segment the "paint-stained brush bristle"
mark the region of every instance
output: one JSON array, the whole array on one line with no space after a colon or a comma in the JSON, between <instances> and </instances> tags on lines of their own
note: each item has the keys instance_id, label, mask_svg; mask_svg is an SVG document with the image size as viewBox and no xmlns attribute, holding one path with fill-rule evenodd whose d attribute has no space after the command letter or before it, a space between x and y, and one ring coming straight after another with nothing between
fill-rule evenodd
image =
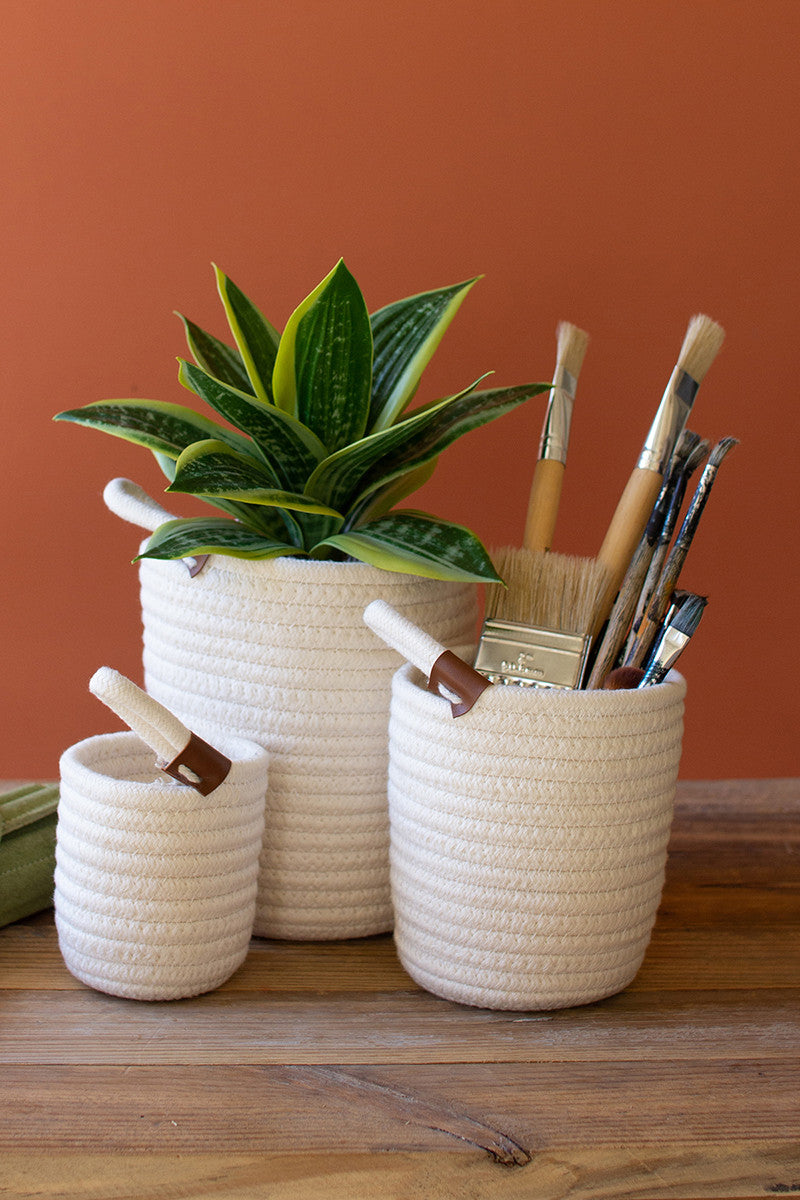
<instances>
[{"instance_id":1,"label":"paint-stained brush bristle","mask_svg":"<svg viewBox=\"0 0 800 1200\"><path fill-rule=\"evenodd\" d=\"M691 318L678 359L678 366L699 384L703 379L719 351L724 340L725 330L708 316L700 314Z\"/></svg>"},{"instance_id":2,"label":"paint-stained brush bristle","mask_svg":"<svg viewBox=\"0 0 800 1200\"><path fill-rule=\"evenodd\" d=\"M707 602L707 597L690 594L680 608L677 614L671 623L673 629L690 637L695 633Z\"/></svg>"},{"instance_id":3,"label":"paint-stained brush bristle","mask_svg":"<svg viewBox=\"0 0 800 1200\"><path fill-rule=\"evenodd\" d=\"M587 634L593 626L599 601L607 584L608 572L596 559L532 551L515 547L505 547L492 554L496 568L508 587L497 584L489 585L486 594L486 617L575 634Z\"/></svg>"},{"instance_id":4,"label":"paint-stained brush bristle","mask_svg":"<svg viewBox=\"0 0 800 1200\"><path fill-rule=\"evenodd\" d=\"M573 378L577 379L581 370L589 340L589 334L567 321L560 321L557 327L557 363L563 366Z\"/></svg>"}]
</instances>

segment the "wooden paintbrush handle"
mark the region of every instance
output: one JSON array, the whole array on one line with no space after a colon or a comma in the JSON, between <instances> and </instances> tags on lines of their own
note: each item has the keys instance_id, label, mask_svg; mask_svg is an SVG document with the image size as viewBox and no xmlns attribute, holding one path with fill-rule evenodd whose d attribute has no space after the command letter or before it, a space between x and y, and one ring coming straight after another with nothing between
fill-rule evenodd
<instances>
[{"instance_id":1,"label":"wooden paintbrush handle","mask_svg":"<svg viewBox=\"0 0 800 1200\"><path fill-rule=\"evenodd\" d=\"M623 492L597 557L608 569L610 574L608 586L599 610L595 629L597 633L608 614L645 528L663 483L660 472L636 467L632 473Z\"/></svg>"},{"instance_id":2,"label":"wooden paintbrush handle","mask_svg":"<svg viewBox=\"0 0 800 1200\"><path fill-rule=\"evenodd\" d=\"M554 459L540 459L537 463L534 473L531 487L523 543L525 548L532 551L550 551L558 511L565 468L564 464Z\"/></svg>"}]
</instances>

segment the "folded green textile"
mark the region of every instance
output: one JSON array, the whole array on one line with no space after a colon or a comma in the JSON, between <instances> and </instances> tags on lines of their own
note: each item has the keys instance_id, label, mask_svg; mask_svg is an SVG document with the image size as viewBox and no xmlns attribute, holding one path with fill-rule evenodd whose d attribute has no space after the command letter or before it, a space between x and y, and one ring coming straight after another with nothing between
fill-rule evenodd
<instances>
[{"instance_id":1,"label":"folded green textile","mask_svg":"<svg viewBox=\"0 0 800 1200\"><path fill-rule=\"evenodd\" d=\"M32 783L0 795L0 927L52 906L54 885L56 826L59 791L57 785Z\"/></svg>"}]
</instances>

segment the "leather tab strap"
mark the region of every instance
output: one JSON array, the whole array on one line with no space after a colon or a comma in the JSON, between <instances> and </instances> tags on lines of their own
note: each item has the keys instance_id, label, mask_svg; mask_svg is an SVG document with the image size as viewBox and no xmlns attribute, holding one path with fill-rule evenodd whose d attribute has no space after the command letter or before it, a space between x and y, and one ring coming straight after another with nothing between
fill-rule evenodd
<instances>
[{"instance_id":1,"label":"leather tab strap","mask_svg":"<svg viewBox=\"0 0 800 1200\"><path fill-rule=\"evenodd\" d=\"M491 682L456 655L450 651L444 651L435 661L431 669L427 690L440 695L440 686L459 697L458 701L450 700L453 717L462 716L470 710L478 698L487 687L491 686Z\"/></svg>"},{"instance_id":2,"label":"leather tab strap","mask_svg":"<svg viewBox=\"0 0 800 1200\"><path fill-rule=\"evenodd\" d=\"M191 732L189 740L183 750L169 763L161 768L164 772L183 784L193 787L204 796L210 795L225 779L231 768L231 761L224 755L195 734Z\"/></svg>"}]
</instances>

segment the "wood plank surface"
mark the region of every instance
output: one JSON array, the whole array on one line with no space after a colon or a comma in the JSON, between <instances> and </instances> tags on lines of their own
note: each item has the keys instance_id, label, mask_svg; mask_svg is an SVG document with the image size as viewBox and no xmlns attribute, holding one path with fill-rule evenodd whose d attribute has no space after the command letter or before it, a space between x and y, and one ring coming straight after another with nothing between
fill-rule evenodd
<instances>
[{"instance_id":1,"label":"wood plank surface","mask_svg":"<svg viewBox=\"0 0 800 1200\"><path fill-rule=\"evenodd\" d=\"M800 1194L800 789L794 780L680 784L663 899L645 962L634 983L619 995L593 1005L550 1013L499 1013L444 1002L419 989L400 966L390 936L337 943L286 943L255 939L245 964L223 988L194 1000L146 1004L104 996L73 980L61 961L51 912L41 914L0 931L0 1196L111 1200L248 1200L261 1196L281 1200L560 1200L757 1197Z\"/></svg>"}]
</instances>

